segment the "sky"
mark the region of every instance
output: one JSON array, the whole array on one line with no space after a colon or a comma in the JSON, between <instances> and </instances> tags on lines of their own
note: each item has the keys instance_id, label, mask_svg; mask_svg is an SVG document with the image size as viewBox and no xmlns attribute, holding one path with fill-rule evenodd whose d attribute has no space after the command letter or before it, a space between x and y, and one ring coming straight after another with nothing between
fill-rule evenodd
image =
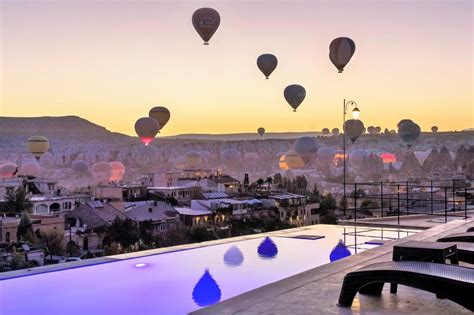
<instances>
[{"instance_id":1,"label":"sky","mask_svg":"<svg viewBox=\"0 0 474 315\"><path fill-rule=\"evenodd\" d=\"M117 132L134 134L134 123L154 106L166 106L171 112L171 120L160 134L255 132L261 125L269 132L298 131L319 131L323 128L341 127L343 99L356 101L366 127L372 125L395 130L398 120L410 117L425 130L436 124L441 131L474 128L473 97L473 2L452 0L348 1L326 0L288 1L191 1L39 0L0 0L1 55L0 74L0 115L17 117L77 115ZM221 25L207 47L203 45L191 22L192 12L201 7L213 7L221 14ZM350 37L356 42L356 52L343 73L339 74L328 58L328 46L332 39L342 36ZM283 88L294 83L304 85L308 94L295 114L283 97ZM273 53L280 63L268 81L256 68L256 58L263 53Z\"/></svg>"}]
</instances>

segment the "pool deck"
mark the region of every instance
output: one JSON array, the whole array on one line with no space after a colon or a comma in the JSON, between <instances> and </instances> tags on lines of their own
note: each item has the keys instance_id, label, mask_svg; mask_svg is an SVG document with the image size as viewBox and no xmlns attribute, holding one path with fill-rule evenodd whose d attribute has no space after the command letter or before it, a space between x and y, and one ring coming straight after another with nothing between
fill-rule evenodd
<instances>
[{"instance_id":1,"label":"pool deck","mask_svg":"<svg viewBox=\"0 0 474 315\"><path fill-rule=\"evenodd\" d=\"M197 315L212 314L247 314L251 315L260 314L359 314L363 313L376 314L470 314L473 313L455 303L448 300L437 299L434 294L404 286L399 286L398 294L389 294L389 284L385 286L381 297L371 297L357 294L352 308L342 308L337 306L338 299L344 276L349 272L377 262L391 261L392 257L393 246L408 240L433 241L448 234L466 231L468 227L474 226L474 219L456 220L430 228L400 240L389 242L385 245L346 258L333 263L321 266L291 277L245 293L212 306L192 313ZM308 227L308 231L312 228Z\"/></svg>"}]
</instances>

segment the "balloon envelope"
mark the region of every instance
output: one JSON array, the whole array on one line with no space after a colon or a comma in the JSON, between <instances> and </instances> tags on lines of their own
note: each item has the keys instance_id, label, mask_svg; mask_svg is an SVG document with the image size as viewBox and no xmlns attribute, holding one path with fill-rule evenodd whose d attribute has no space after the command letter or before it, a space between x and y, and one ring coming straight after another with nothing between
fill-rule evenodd
<instances>
[{"instance_id":1,"label":"balloon envelope","mask_svg":"<svg viewBox=\"0 0 474 315\"><path fill-rule=\"evenodd\" d=\"M33 136L28 139L27 143L27 147L29 151L36 159L37 160L39 160L44 153L48 150L49 146L49 141L46 137L42 136Z\"/></svg>"},{"instance_id":2,"label":"balloon envelope","mask_svg":"<svg viewBox=\"0 0 474 315\"><path fill-rule=\"evenodd\" d=\"M257 129L257 133L261 136L263 136L265 132L265 128L261 127Z\"/></svg>"},{"instance_id":3,"label":"balloon envelope","mask_svg":"<svg viewBox=\"0 0 474 315\"><path fill-rule=\"evenodd\" d=\"M170 118L170 113L168 109L164 107L158 106L160 107L153 107L149 112L149 117L153 118L158 122L160 131L166 125Z\"/></svg>"},{"instance_id":4,"label":"balloon envelope","mask_svg":"<svg viewBox=\"0 0 474 315\"><path fill-rule=\"evenodd\" d=\"M438 132L438 127L436 126L432 126L431 129L432 132L434 133Z\"/></svg>"},{"instance_id":5,"label":"balloon envelope","mask_svg":"<svg viewBox=\"0 0 474 315\"><path fill-rule=\"evenodd\" d=\"M72 167L72 168L74 172L79 174L87 172L89 167L88 166L87 162L86 162L83 160L77 160L73 162Z\"/></svg>"},{"instance_id":6,"label":"balloon envelope","mask_svg":"<svg viewBox=\"0 0 474 315\"><path fill-rule=\"evenodd\" d=\"M317 158L320 163L328 165L333 163L336 152L333 148L329 147L321 147L317 152Z\"/></svg>"},{"instance_id":7,"label":"balloon envelope","mask_svg":"<svg viewBox=\"0 0 474 315\"><path fill-rule=\"evenodd\" d=\"M96 162L91 168L91 172L94 178L98 184L105 184L109 182L112 175L112 166L107 162Z\"/></svg>"},{"instance_id":8,"label":"balloon envelope","mask_svg":"<svg viewBox=\"0 0 474 315\"><path fill-rule=\"evenodd\" d=\"M331 132L332 134L336 136L339 135L340 132L338 128L333 128Z\"/></svg>"},{"instance_id":9,"label":"balloon envelope","mask_svg":"<svg viewBox=\"0 0 474 315\"><path fill-rule=\"evenodd\" d=\"M353 143L358 139L360 135L364 133L365 129L363 122L359 120L352 119L345 121L344 128L344 132L346 133Z\"/></svg>"},{"instance_id":10,"label":"balloon envelope","mask_svg":"<svg viewBox=\"0 0 474 315\"><path fill-rule=\"evenodd\" d=\"M345 67L351 59L355 51L355 44L353 40L347 37L340 37L335 39L330 43L329 50L329 56L330 60L339 71L339 73L342 73Z\"/></svg>"},{"instance_id":11,"label":"balloon envelope","mask_svg":"<svg viewBox=\"0 0 474 315\"><path fill-rule=\"evenodd\" d=\"M295 84L286 87L284 91L284 96L286 100L296 113L296 110L300 105L303 101L305 99L306 93L305 89L301 85Z\"/></svg>"},{"instance_id":12,"label":"balloon envelope","mask_svg":"<svg viewBox=\"0 0 474 315\"><path fill-rule=\"evenodd\" d=\"M349 154L349 160L350 164L352 167L357 169L361 167L364 161L364 160L368 155L367 151L362 149L358 149L356 150L355 150Z\"/></svg>"},{"instance_id":13,"label":"balloon envelope","mask_svg":"<svg viewBox=\"0 0 474 315\"><path fill-rule=\"evenodd\" d=\"M112 182L116 182L121 181L125 173L125 168L124 164L118 161L113 161L109 163L112 169L111 175L109 179Z\"/></svg>"},{"instance_id":14,"label":"balloon envelope","mask_svg":"<svg viewBox=\"0 0 474 315\"><path fill-rule=\"evenodd\" d=\"M395 155L391 153L385 152L384 153L380 153L378 156L381 158L383 163L386 164L395 163L397 160Z\"/></svg>"},{"instance_id":15,"label":"balloon envelope","mask_svg":"<svg viewBox=\"0 0 474 315\"><path fill-rule=\"evenodd\" d=\"M211 38L217 30L220 24L220 17L219 13L215 10L211 8L200 8L193 13L192 20L193 26L204 42L204 45L208 45L208 43Z\"/></svg>"},{"instance_id":16,"label":"balloon envelope","mask_svg":"<svg viewBox=\"0 0 474 315\"><path fill-rule=\"evenodd\" d=\"M305 163L301 157L296 151L292 150L291 150L286 153L280 157L279 162L279 166L281 170L298 169L302 169L305 165Z\"/></svg>"},{"instance_id":17,"label":"balloon envelope","mask_svg":"<svg viewBox=\"0 0 474 315\"><path fill-rule=\"evenodd\" d=\"M278 64L278 60L277 59L274 55L270 54L261 54L257 59L257 65L258 67L265 76L267 80L273 71L274 71Z\"/></svg>"},{"instance_id":18,"label":"balloon envelope","mask_svg":"<svg viewBox=\"0 0 474 315\"><path fill-rule=\"evenodd\" d=\"M296 140L294 147L295 151L299 154L305 163L307 163L311 161L315 156L319 148L319 146L315 137L314 137L304 136L306 137L301 137Z\"/></svg>"},{"instance_id":19,"label":"balloon envelope","mask_svg":"<svg viewBox=\"0 0 474 315\"><path fill-rule=\"evenodd\" d=\"M19 171L19 175L28 176L38 176L41 170L41 169L37 162L35 161L26 161L26 162L22 164L20 169Z\"/></svg>"},{"instance_id":20,"label":"balloon envelope","mask_svg":"<svg viewBox=\"0 0 474 315\"><path fill-rule=\"evenodd\" d=\"M0 167L0 178L11 178L14 176L18 169L18 167L15 163L9 162L5 162L7 163L3 163Z\"/></svg>"},{"instance_id":21,"label":"balloon envelope","mask_svg":"<svg viewBox=\"0 0 474 315\"><path fill-rule=\"evenodd\" d=\"M410 147L414 144L421 134L421 128L415 123L411 121L401 121L398 125L398 132L401 139L408 147Z\"/></svg>"},{"instance_id":22,"label":"balloon envelope","mask_svg":"<svg viewBox=\"0 0 474 315\"><path fill-rule=\"evenodd\" d=\"M143 117L139 119L138 119L135 124L135 130L140 139L145 145L149 145L153 140L156 135L160 129L158 121L153 118L149 117Z\"/></svg>"}]
</instances>

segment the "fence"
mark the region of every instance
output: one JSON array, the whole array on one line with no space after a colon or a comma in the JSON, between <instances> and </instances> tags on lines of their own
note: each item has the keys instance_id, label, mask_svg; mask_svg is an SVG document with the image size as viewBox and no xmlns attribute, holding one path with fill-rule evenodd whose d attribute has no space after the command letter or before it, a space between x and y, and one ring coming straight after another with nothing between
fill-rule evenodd
<instances>
[{"instance_id":1,"label":"fence","mask_svg":"<svg viewBox=\"0 0 474 315\"><path fill-rule=\"evenodd\" d=\"M403 182L366 182L350 183L346 184L348 207L344 210L347 215L353 216L355 222L363 215L372 215L381 217L390 216L397 216L398 220L398 225L400 225L400 217L406 215L421 214L437 216L443 216L446 223L449 216L459 217L467 219L469 206L473 204L473 200L474 188L471 187L471 179L451 179L449 180L433 180L414 182L407 181Z\"/></svg>"}]
</instances>

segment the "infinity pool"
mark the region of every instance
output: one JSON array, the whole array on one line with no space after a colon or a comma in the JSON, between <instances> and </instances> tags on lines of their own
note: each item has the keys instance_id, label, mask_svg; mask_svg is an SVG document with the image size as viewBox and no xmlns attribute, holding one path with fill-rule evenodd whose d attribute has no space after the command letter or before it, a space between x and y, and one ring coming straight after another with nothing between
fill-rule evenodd
<instances>
[{"instance_id":1,"label":"infinity pool","mask_svg":"<svg viewBox=\"0 0 474 315\"><path fill-rule=\"evenodd\" d=\"M414 231L400 231L389 229L357 228L356 234L353 227L319 225L312 229L275 236L248 240L136 258L101 264L4 280L0 282L0 314L4 315L109 314L119 315L124 314L144 315L153 314L184 314L213 304L276 281L283 279L348 255L378 246L378 239L394 239L412 234Z\"/></svg>"}]
</instances>

